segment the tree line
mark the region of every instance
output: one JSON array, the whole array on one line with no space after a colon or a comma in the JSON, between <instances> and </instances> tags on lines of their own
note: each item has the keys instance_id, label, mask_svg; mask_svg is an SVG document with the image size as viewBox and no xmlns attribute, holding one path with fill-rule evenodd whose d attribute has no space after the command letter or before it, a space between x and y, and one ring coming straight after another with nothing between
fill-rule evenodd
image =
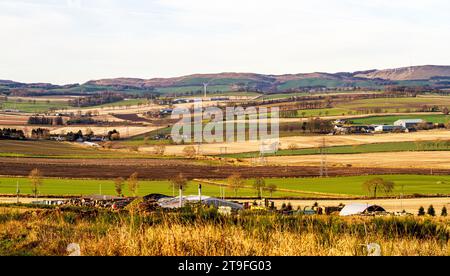
<instances>
[{"instance_id":1,"label":"tree line","mask_svg":"<svg viewBox=\"0 0 450 276\"><path fill-rule=\"evenodd\" d=\"M108 92L102 92L104 93L100 93L89 96L76 98L69 101L68 104L73 107L85 107L101 105L105 104L112 103L124 100L124 96L118 93Z\"/></svg>"},{"instance_id":2,"label":"tree line","mask_svg":"<svg viewBox=\"0 0 450 276\"><path fill-rule=\"evenodd\" d=\"M59 116L58 117L54 117L36 116L30 116L28 120L28 124L33 125L63 125L64 123L63 118Z\"/></svg>"},{"instance_id":3,"label":"tree line","mask_svg":"<svg viewBox=\"0 0 450 276\"><path fill-rule=\"evenodd\" d=\"M24 132L21 130L14 129L8 128L2 128L4 129L0 129L0 139L11 140L25 140L26 138Z\"/></svg>"}]
</instances>

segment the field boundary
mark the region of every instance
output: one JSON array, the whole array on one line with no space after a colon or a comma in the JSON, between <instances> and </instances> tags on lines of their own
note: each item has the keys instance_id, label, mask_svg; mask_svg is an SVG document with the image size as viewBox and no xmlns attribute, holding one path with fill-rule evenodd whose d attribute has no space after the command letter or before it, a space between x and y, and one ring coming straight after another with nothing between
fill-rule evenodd
<instances>
[{"instance_id":1,"label":"field boundary","mask_svg":"<svg viewBox=\"0 0 450 276\"><path fill-rule=\"evenodd\" d=\"M343 197L352 198L354 197L351 195L343 194L323 193L319 192L315 192L299 190L293 190L289 189L277 188L277 191L293 193L304 194L318 195L324 197L335 197L339 198ZM215 181L200 179L193 179L193 181L195 181L211 185L220 186L224 186L229 187L231 186L226 183L214 182ZM245 185L241 187L244 188L252 189L254 187L247 185Z\"/></svg>"}]
</instances>

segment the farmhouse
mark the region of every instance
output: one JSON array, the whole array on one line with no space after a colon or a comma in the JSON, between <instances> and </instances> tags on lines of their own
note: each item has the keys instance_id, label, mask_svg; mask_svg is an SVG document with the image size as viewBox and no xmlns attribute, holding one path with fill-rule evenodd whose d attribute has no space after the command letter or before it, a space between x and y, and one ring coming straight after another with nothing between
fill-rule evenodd
<instances>
[{"instance_id":1,"label":"farmhouse","mask_svg":"<svg viewBox=\"0 0 450 276\"><path fill-rule=\"evenodd\" d=\"M409 128L413 128L420 124L424 123L425 121L421 119L403 119L399 120L398 119L395 123L394 121L394 126L401 126L401 127L409 129Z\"/></svg>"}]
</instances>

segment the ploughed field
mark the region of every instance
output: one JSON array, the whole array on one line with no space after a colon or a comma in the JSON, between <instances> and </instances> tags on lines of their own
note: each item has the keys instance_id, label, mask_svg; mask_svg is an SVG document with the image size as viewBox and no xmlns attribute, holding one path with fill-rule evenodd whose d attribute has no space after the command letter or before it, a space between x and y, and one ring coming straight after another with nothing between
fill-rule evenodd
<instances>
[{"instance_id":1,"label":"ploughed field","mask_svg":"<svg viewBox=\"0 0 450 276\"><path fill-rule=\"evenodd\" d=\"M226 178L235 172L240 173L244 178L261 177L313 177L321 175L319 167L311 166L244 166L222 165L210 164L203 162L184 160L138 159L59 159L33 158L0 158L0 175L22 176L26 176L35 168L40 169L44 176L53 177L109 178L122 177L127 177L134 172L138 172L140 177L146 179L169 179L178 173L183 173L186 178ZM346 176L376 174L430 174L430 169L412 168L375 168L333 167L329 167L328 172L329 176ZM450 169L437 169L432 172L437 175L444 174L450 174Z\"/></svg>"}]
</instances>

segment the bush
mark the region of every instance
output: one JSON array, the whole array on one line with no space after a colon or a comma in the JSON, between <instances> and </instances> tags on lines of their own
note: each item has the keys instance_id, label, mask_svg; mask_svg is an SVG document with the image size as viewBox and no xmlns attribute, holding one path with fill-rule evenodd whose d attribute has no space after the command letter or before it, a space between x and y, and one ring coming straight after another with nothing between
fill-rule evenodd
<instances>
[{"instance_id":1,"label":"bush","mask_svg":"<svg viewBox=\"0 0 450 276\"><path fill-rule=\"evenodd\" d=\"M425 211L423 206L422 205L419 209L418 214L418 216L424 216L425 215Z\"/></svg>"},{"instance_id":2,"label":"bush","mask_svg":"<svg viewBox=\"0 0 450 276\"><path fill-rule=\"evenodd\" d=\"M436 214L435 215L435 210L433 206L434 205L430 205L427 211L427 214L431 216L435 216Z\"/></svg>"},{"instance_id":3,"label":"bush","mask_svg":"<svg viewBox=\"0 0 450 276\"><path fill-rule=\"evenodd\" d=\"M290 143L292 144L289 144L288 149L291 150L296 150L300 147L296 144L294 143Z\"/></svg>"},{"instance_id":4,"label":"bush","mask_svg":"<svg viewBox=\"0 0 450 276\"><path fill-rule=\"evenodd\" d=\"M443 209L442 207L441 216L446 217L447 215L447 209L444 205Z\"/></svg>"}]
</instances>

